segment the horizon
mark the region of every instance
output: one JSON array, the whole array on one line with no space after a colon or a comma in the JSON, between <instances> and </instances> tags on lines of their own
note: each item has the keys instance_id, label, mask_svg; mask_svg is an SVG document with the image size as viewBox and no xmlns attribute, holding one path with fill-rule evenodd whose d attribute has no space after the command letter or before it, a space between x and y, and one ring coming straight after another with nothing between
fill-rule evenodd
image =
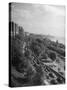
<instances>
[{"instance_id":1,"label":"horizon","mask_svg":"<svg viewBox=\"0 0 67 90\"><path fill-rule=\"evenodd\" d=\"M64 36L65 32L65 7L63 6L46 5L44 4L38 4L24 3L12 3L11 8L11 15L12 21L13 21L23 27L25 32L27 32L37 34L47 35L59 37L64 37L65 35Z\"/></svg>"}]
</instances>

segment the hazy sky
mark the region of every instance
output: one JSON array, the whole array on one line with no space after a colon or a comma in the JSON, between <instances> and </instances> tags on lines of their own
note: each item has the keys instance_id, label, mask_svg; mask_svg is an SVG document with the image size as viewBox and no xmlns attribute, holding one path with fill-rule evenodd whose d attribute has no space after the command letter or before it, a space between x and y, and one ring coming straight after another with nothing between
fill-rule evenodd
<instances>
[{"instance_id":1,"label":"hazy sky","mask_svg":"<svg viewBox=\"0 0 67 90\"><path fill-rule=\"evenodd\" d=\"M12 6L12 21L13 21L17 23L22 26L23 26L24 30L28 32L36 33L41 34L48 34L61 37L64 37L65 23L65 7L63 6L55 6L51 5L37 4L32 4L18 3L13 3Z\"/></svg>"}]
</instances>

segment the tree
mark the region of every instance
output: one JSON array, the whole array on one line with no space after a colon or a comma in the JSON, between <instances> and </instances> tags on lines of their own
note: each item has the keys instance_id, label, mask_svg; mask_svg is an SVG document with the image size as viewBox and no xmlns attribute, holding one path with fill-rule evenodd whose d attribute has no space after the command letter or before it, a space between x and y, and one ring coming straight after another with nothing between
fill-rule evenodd
<instances>
[{"instance_id":1,"label":"tree","mask_svg":"<svg viewBox=\"0 0 67 90\"><path fill-rule=\"evenodd\" d=\"M48 57L49 57L53 60L57 59L56 58L56 54L53 52L49 52Z\"/></svg>"}]
</instances>

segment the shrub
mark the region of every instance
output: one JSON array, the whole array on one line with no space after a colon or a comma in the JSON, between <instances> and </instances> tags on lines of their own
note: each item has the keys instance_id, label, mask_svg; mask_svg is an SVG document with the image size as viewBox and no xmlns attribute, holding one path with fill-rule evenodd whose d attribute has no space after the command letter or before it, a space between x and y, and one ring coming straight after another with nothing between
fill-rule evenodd
<instances>
[{"instance_id":1,"label":"shrub","mask_svg":"<svg viewBox=\"0 0 67 90\"><path fill-rule=\"evenodd\" d=\"M56 58L56 54L53 52L49 52L48 54L49 55L47 56L53 60L57 59Z\"/></svg>"},{"instance_id":2,"label":"shrub","mask_svg":"<svg viewBox=\"0 0 67 90\"><path fill-rule=\"evenodd\" d=\"M57 84L56 80L51 80L51 82L49 83L53 84Z\"/></svg>"},{"instance_id":3,"label":"shrub","mask_svg":"<svg viewBox=\"0 0 67 90\"><path fill-rule=\"evenodd\" d=\"M45 53L41 55L41 59L47 59L47 55Z\"/></svg>"},{"instance_id":4,"label":"shrub","mask_svg":"<svg viewBox=\"0 0 67 90\"><path fill-rule=\"evenodd\" d=\"M54 78L54 75L51 73L49 73L49 76L52 78Z\"/></svg>"}]
</instances>

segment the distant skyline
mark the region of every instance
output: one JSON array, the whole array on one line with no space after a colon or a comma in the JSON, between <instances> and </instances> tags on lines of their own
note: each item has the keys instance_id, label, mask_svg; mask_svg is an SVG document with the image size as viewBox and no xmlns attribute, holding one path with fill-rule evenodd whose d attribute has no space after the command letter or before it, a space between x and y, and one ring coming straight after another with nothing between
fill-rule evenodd
<instances>
[{"instance_id":1,"label":"distant skyline","mask_svg":"<svg viewBox=\"0 0 67 90\"><path fill-rule=\"evenodd\" d=\"M24 3L12 3L11 14L12 21L13 21L23 27L26 32L34 33L38 34L49 35L47 34L59 37L64 37L65 31L65 6L48 5L42 4L38 4Z\"/></svg>"}]
</instances>

